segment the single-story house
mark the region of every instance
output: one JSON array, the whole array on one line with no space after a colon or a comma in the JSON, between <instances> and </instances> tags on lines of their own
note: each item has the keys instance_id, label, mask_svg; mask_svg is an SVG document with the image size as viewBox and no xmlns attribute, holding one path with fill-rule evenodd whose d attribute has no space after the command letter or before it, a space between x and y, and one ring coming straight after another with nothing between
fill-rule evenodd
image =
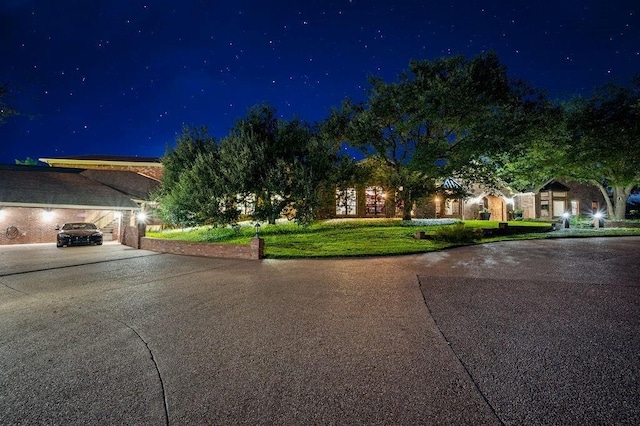
<instances>
[{"instance_id":1,"label":"single-story house","mask_svg":"<svg viewBox=\"0 0 640 426\"><path fill-rule=\"evenodd\" d=\"M412 218L445 218L476 219L481 218L481 213L488 213L491 220L505 221L514 219L514 211L519 212L518 216L531 219L554 219L567 212L573 215L587 215L606 209L606 202L601 192L594 186L582 183L550 180L539 188L526 192L517 192L505 185L498 188L487 188L480 185L465 187L452 178L447 178L437 187L434 195L422 200L415 205L412 211ZM336 190L335 211L324 215L328 217L396 217L402 214L402 206L394 204L395 197L380 186L370 186L360 185L354 187Z\"/></svg>"}]
</instances>

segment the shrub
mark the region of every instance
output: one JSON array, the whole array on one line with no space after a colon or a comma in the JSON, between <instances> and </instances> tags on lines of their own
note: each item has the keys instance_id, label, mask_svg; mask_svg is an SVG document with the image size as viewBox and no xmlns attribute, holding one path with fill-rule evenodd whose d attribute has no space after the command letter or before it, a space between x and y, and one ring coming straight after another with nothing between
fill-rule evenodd
<instances>
[{"instance_id":1,"label":"shrub","mask_svg":"<svg viewBox=\"0 0 640 426\"><path fill-rule=\"evenodd\" d=\"M462 223L457 223L450 226L444 226L436 230L433 235L433 240L451 243L459 243L461 244L473 242L482 238L482 229L464 227L466 226Z\"/></svg>"}]
</instances>

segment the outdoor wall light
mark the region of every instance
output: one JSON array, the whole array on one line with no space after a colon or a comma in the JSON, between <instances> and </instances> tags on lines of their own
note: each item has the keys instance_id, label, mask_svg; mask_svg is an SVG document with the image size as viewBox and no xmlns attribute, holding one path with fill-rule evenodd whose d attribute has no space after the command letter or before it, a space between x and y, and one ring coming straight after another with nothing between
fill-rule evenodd
<instances>
[{"instance_id":1,"label":"outdoor wall light","mask_svg":"<svg viewBox=\"0 0 640 426\"><path fill-rule=\"evenodd\" d=\"M139 212L137 216L137 220L139 223L143 223L146 222L147 218L147 214L144 212Z\"/></svg>"},{"instance_id":2,"label":"outdoor wall light","mask_svg":"<svg viewBox=\"0 0 640 426\"><path fill-rule=\"evenodd\" d=\"M261 227L260 223L256 223L254 227L255 227L255 238L259 238L259 234L260 228Z\"/></svg>"},{"instance_id":3,"label":"outdoor wall light","mask_svg":"<svg viewBox=\"0 0 640 426\"><path fill-rule=\"evenodd\" d=\"M44 221L48 222L52 221L55 216L55 214L54 212L50 210L45 210L47 211L43 212L43 217Z\"/></svg>"}]
</instances>

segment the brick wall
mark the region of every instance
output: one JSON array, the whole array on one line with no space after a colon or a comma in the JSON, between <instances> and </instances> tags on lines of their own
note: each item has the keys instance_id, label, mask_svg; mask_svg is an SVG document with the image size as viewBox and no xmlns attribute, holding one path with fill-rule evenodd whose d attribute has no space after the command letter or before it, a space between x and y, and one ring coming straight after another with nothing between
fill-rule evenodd
<instances>
[{"instance_id":1,"label":"brick wall","mask_svg":"<svg viewBox=\"0 0 640 426\"><path fill-rule=\"evenodd\" d=\"M98 217L109 215L113 216L113 212L108 211L69 209L53 209L17 207L1 207L0 212L0 245L42 243L55 243L57 234L56 225L61 225L66 222L76 222L93 221Z\"/></svg>"},{"instance_id":2,"label":"brick wall","mask_svg":"<svg viewBox=\"0 0 640 426\"><path fill-rule=\"evenodd\" d=\"M196 256L226 258L249 259L256 260L264 257L264 240L260 238L253 238L250 244L246 245L236 244L220 244L189 242L158 239L146 237L140 239L140 249L166 253Z\"/></svg>"},{"instance_id":3,"label":"brick wall","mask_svg":"<svg viewBox=\"0 0 640 426\"><path fill-rule=\"evenodd\" d=\"M565 184L571 188L568 195L569 199L579 201L580 214L584 215L593 213L592 208L592 202L598 202L598 208L602 211L606 211L607 206L603 195L598 188L592 185L581 183L569 182Z\"/></svg>"},{"instance_id":4,"label":"brick wall","mask_svg":"<svg viewBox=\"0 0 640 426\"><path fill-rule=\"evenodd\" d=\"M140 243L141 237L144 236L144 229L137 226L123 226L123 234L120 240L122 244L138 249L141 248Z\"/></svg>"}]
</instances>

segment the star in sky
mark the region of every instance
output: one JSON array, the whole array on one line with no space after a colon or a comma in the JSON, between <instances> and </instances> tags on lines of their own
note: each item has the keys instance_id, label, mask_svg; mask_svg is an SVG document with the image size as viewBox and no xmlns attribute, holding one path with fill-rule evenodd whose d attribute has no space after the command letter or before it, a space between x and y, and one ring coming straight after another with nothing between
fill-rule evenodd
<instances>
[{"instance_id":1,"label":"star in sky","mask_svg":"<svg viewBox=\"0 0 640 426\"><path fill-rule=\"evenodd\" d=\"M0 83L9 83L12 101L23 114L0 127L0 163L13 163L14 159L90 154L161 156L184 125L206 125L217 138L226 135L236 119L243 117L251 105L268 102L285 118L296 116L311 122L322 120L346 98L363 99L370 74L392 81L408 66L410 59L431 59L460 53L469 57L495 50L513 78L521 78L557 97L588 93L596 86L640 72L640 35L637 4L629 1L615 0L512 2L453 1L449 2L348 0L317 2L239 0L235 2L114 0L109 2L90 2L34 0L6 0L0 7L0 50L3 54Z\"/></svg>"}]
</instances>

